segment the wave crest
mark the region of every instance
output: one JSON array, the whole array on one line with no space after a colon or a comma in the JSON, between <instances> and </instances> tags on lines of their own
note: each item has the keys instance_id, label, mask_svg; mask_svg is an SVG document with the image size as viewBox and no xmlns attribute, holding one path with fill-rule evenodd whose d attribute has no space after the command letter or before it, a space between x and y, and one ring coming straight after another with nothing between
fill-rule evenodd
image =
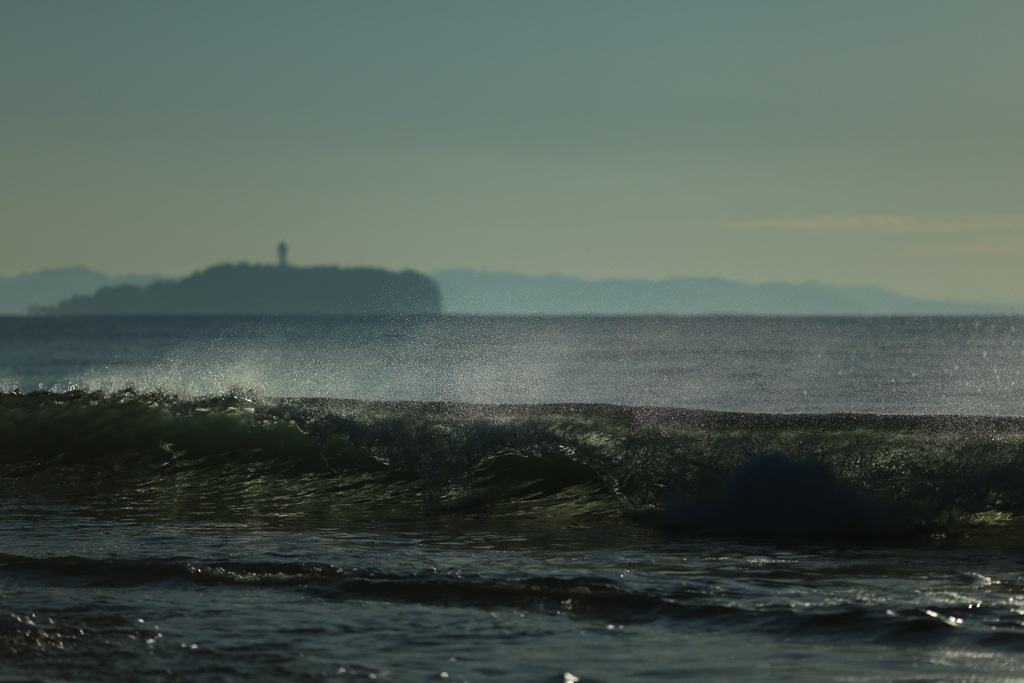
<instances>
[{"instance_id":1,"label":"wave crest","mask_svg":"<svg viewBox=\"0 0 1024 683\"><path fill-rule=\"evenodd\" d=\"M558 524L641 516L663 525L704 532L773 536L865 536L970 529L972 524L999 525L1024 509L1024 420L1011 418L887 416L854 414L813 416L742 414L584 404L534 405L481 405L454 403L385 403L320 399L271 399L248 391L191 399L126 390L114 393L0 393L0 489L6 496L61 495L93 505L105 499L138 512L236 520L253 517L376 520L471 512L495 519L516 516Z\"/></svg>"}]
</instances>

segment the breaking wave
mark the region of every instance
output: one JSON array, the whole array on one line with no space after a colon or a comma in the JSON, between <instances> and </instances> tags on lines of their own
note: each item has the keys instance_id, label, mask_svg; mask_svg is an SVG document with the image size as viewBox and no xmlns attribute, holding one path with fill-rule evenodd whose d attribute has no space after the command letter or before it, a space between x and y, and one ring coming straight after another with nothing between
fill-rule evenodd
<instances>
[{"instance_id":1,"label":"breaking wave","mask_svg":"<svg viewBox=\"0 0 1024 683\"><path fill-rule=\"evenodd\" d=\"M273 399L242 391L200 399L126 390L114 392L0 393L0 488L7 498L53 497L117 514L181 520L266 521L309 520L318 524L430 524L440 518L481 518L495 524L601 525L646 522L679 532L774 537L869 537L932 534L1010 533L1024 505L1024 419L940 416L747 414L589 404L487 405L439 402L372 402L326 399Z\"/></svg>"}]
</instances>

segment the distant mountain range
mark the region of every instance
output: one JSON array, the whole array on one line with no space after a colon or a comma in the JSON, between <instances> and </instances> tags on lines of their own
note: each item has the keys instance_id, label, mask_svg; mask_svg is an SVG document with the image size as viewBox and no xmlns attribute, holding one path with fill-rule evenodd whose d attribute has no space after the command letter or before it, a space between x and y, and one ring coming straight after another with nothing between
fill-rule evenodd
<instances>
[{"instance_id":1,"label":"distant mountain range","mask_svg":"<svg viewBox=\"0 0 1024 683\"><path fill-rule=\"evenodd\" d=\"M906 297L878 287L836 286L813 282L799 284L775 283L752 285L716 278L681 278L658 281L624 280L587 281L569 276L534 276L455 269L432 273L429 277L438 284L445 312L460 314L506 315L619 315L652 314L679 315L747 314L764 315L954 315L1022 313L1024 306L939 301ZM90 297L103 287L142 286L169 279L154 275L133 275L113 277L82 267L39 271L10 278L0 277L0 315L20 315L53 307L74 297Z\"/></svg>"},{"instance_id":2,"label":"distant mountain range","mask_svg":"<svg viewBox=\"0 0 1024 683\"><path fill-rule=\"evenodd\" d=\"M878 287L836 286L813 282L799 284L777 283L754 285L717 278L681 278L658 281L624 280L585 281L579 278L555 275L529 276L511 273L490 273L454 268L430 274L440 286L446 312L473 314L560 314L605 315L655 314L678 315L748 314L761 315L929 315L1011 313L1020 312L1021 307L990 304L936 301L903 296Z\"/></svg>"},{"instance_id":3,"label":"distant mountain range","mask_svg":"<svg viewBox=\"0 0 1024 683\"><path fill-rule=\"evenodd\" d=\"M31 308L53 306L65 299L78 295L92 294L102 287L122 285L145 285L165 278L155 275L131 275L111 277L100 272L83 267L66 268L45 270L24 274L10 278L0 277L0 315L21 315L27 313Z\"/></svg>"}]
</instances>

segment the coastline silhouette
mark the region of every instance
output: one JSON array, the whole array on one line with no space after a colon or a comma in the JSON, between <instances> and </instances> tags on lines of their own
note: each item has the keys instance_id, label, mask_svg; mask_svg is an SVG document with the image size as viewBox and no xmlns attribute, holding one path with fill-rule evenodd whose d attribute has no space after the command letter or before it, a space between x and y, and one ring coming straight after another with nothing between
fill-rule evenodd
<instances>
[{"instance_id":1,"label":"coastline silhouette","mask_svg":"<svg viewBox=\"0 0 1024 683\"><path fill-rule=\"evenodd\" d=\"M101 288L93 295L75 296L52 307L36 309L34 313L48 315L160 315L191 314L195 315L242 314L272 315L289 314L433 314L442 312L440 291L435 282L428 277L410 270L399 273L374 268L300 267L287 266L285 260L287 247L282 242L279 247L280 265L221 264L213 266L177 281L158 281L145 286L125 285Z\"/></svg>"}]
</instances>

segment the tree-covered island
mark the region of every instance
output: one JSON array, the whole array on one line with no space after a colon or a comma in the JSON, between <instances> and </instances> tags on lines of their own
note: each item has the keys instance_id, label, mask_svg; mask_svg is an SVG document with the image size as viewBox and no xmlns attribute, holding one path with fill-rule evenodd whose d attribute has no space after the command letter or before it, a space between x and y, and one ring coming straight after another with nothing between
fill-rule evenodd
<instances>
[{"instance_id":1,"label":"tree-covered island","mask_svg":"<svg viewBox=\"0 0 1024 683\"><path fill-rule=\"evenodd\" d=\"M434 280L413 271L395 272L371 268L307 267L285 266L283 255L280 266L240 264L216 265L176 281L159 281L145 286L125 285L101 288L93 295L71 297L50 308L35 310L38 314L61 315L233 315L434 314L442 312L441 295Z\"/></svg>"}]
</instances>

